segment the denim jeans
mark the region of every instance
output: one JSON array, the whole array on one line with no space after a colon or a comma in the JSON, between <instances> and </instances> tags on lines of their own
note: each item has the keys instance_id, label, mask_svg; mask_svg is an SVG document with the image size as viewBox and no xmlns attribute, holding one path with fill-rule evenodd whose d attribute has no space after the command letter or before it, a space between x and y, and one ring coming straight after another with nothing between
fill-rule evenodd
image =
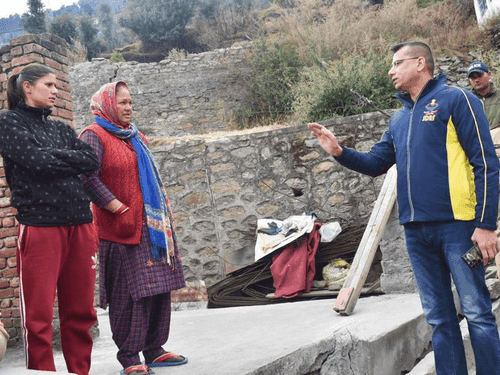
<instances>
[{"instance_id":1,"label":"denim jeans","mask_svg":"<svg viewBox=\"0 0 500 375\"><path fill-rule=\"evenodd\" d=\"M464 348L452 292L451 277L459 294L462 312L466 317L475 358L477 375L500 375L500 339L489 292L485 283L485 273L483 265L472 271L461 257L472 245L471 237L475 229L474 223L467 221L414 223L405 225L405 233L407 249L415 276L426 320L432 327L432 341L437 375L468 375Z\"/></svg>"}]
</instances>

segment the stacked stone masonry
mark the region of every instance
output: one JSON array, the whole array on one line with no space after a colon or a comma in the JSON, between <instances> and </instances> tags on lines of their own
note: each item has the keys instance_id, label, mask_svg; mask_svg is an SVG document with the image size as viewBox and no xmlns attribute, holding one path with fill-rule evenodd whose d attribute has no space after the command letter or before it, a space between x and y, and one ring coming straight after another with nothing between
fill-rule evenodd
<instances>
[{"instance_id":1,"label":"stacked stone masonry","mask_svg":"<svg viewBox=\"0 0 500 375\"><path fill-rule=\"evenodd\" d=\"M340 167L333 158L325 154L304 125L295 127L240 136L231 136L210 140L190 140L186 137L171 141L171 137L223 130L225 121L233 109L251 104L247 81L250 73L248 61L252 54L251 46L246 45L189 56L181 60L143 64L130 62L113 64L103 59L71 66L71 62L65 51L69 48L63 40L50 35L23 35L1 49L0 94L0 109L6 109L6 78L31 62L38 62L52 66L56 71L60 96L54 113L55 117L66 121L78 131L91 122L89 104L91 96L103 84L119 79L129 82L134 102L135 120L143 132L152 140L151 147L170 198L177 221L181 253L188 287L177 294L173 301L199 301L206 298L205 287L221 280L227 273L253 262L256 224L260 218L285 219L290 216L310 212L317 213L318 221L367 222L384 177L373 178L364 176ZM13 343L20 337L19 318L19 280L17 275L15 254L17 230L2 162L0 158L0 309ZM414 291L414 283L405 252L401 228L397 223L397 213L395 210L381 244L383 273L382 286L386 292ZM323 122L347 145L366 152L380 138L387 125L388 117L379 112ZM454 59L438 59L438 69L448 73L451 85L467 86L466 67L470 61Z\"/></svg>"}]
</instances>

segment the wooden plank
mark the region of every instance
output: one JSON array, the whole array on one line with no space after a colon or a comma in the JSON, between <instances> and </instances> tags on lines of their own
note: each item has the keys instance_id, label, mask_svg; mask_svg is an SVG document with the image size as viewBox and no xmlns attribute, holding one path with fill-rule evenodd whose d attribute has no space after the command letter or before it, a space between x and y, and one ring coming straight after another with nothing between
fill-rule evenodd
<instances>
[{"instance_id":1,"label":"wooden plank","mask_svg":"<svg viewBox=\"0 0 500 375\"><path fill-rule=\"evenodd\" d=\"M394 204L396 196L396 184L397 176L396 167L394 166L388 171L365 231L357 250L347 277L336 301L333 309L343 315L350 315L353 311L367 277L377 249Z\"/></svg>"}]
</instances>

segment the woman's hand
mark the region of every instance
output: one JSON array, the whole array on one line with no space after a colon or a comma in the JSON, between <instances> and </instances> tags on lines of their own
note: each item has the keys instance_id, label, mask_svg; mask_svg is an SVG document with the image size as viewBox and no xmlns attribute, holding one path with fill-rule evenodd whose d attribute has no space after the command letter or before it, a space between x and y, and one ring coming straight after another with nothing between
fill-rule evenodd
<instances>
[{"instance_id":1,"label":"woman's hand","mask_svg":"<svg viewBox=\"0 0 500 375\"><path fill-rule=\"evenodd\" d=\"M116 198L114 199L104 206L104 208L113 213L120 214L121 214L128 210L130 208L124 204L117 199Z\"/></svg>"}]
</instances>

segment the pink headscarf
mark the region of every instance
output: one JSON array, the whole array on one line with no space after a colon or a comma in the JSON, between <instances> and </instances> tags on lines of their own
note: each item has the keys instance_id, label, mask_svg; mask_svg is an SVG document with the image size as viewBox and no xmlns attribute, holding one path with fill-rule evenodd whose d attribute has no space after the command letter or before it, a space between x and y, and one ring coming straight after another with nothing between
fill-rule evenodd
<instances>
[{"instance_id":1,"label":"pink headscarf","mask_svg":"<svg viewBox=\"0 0 500 375\"><path fill-rule=\"evenodd\" d=\"M102 86L92 97L90 105L90 110L94 116L98 116L115 125L122 128L128 128L130 124L119 121L118 116L118 110L116 102L117 88L118 84L128 90L128 86L126 82L120 80L120 81L109 83Z\"/></svg>"}]
</instances>

